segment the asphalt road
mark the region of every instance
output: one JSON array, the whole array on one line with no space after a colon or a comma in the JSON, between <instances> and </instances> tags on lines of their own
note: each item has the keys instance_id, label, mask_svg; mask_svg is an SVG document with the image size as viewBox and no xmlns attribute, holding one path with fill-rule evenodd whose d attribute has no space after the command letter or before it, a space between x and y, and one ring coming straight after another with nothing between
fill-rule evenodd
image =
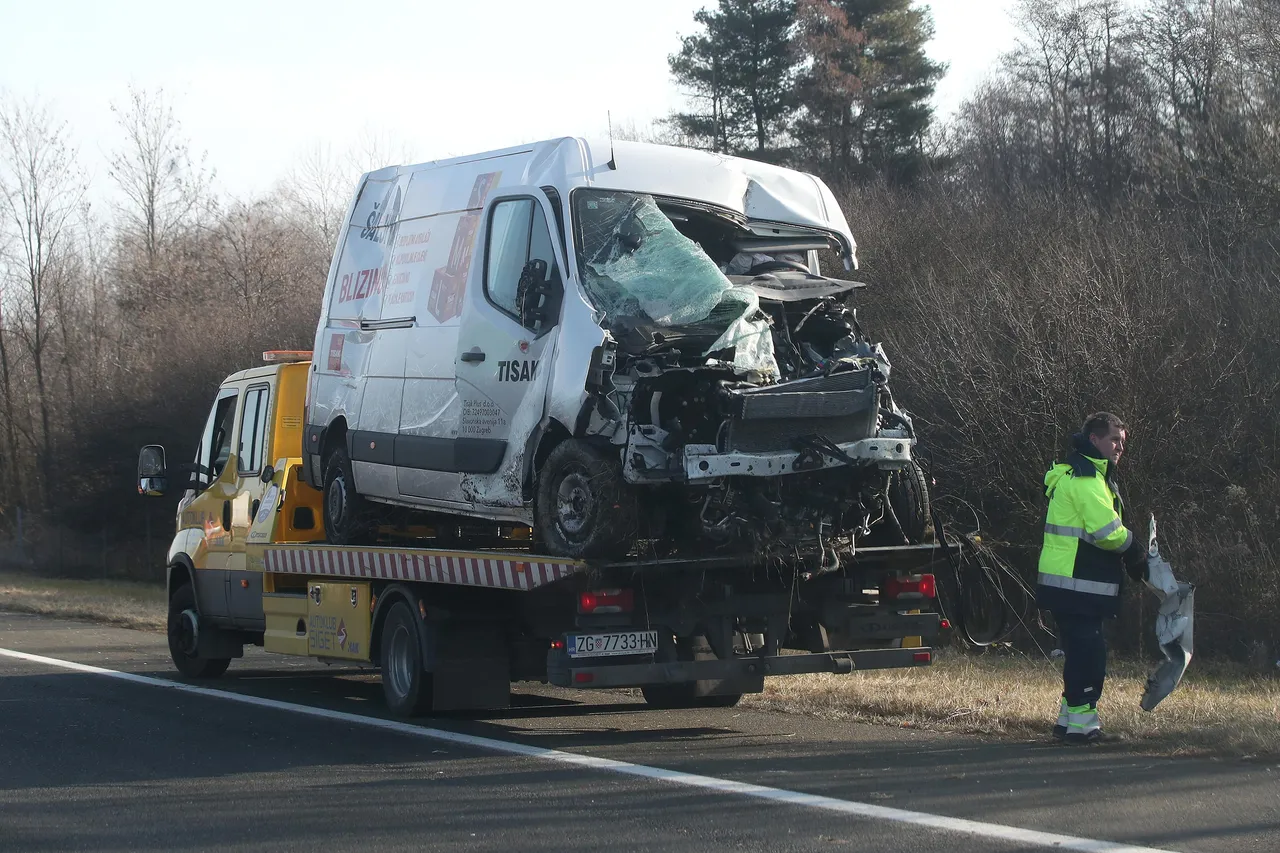
<instances>
[{"instance_id":1,"label":"asphalt road","mask_svg":"<svg viewBox=\"0 0 1280 853\"><path fill-rule=\"evenodd\" d=\"M1120 747L1075 749L1039 742L991 741L745 710L651 712L627 694L522 688L511 711L479 717L441 716L398 730L172 690L0 655L0 850L303 850L312 853L377 850L634 851L876 851L914 853L1043 850L1035 838L996 838L792 802L794 792L1015 828L1180 851L1280 851L1280 764L1155 758ZM162 636L0 612L0 648L164 679L173 679ZM214 689L373 718L384 718L376 676L250 651ZM443 731L725 780L720 790L592 766L439 740L429 730ZM745 782L785 792L765 799L730 787Z\"/></svg>"}]
</instances>

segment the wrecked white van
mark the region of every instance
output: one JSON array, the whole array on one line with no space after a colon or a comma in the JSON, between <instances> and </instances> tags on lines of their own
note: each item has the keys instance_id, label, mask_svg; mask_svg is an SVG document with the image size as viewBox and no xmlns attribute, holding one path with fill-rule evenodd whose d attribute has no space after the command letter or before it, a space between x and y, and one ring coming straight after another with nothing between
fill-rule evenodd
<instances>
[{"instance_id":1,"label":"wrecked white van","mask_svg":"<svg viewBox=\"0 0 1280 853\"><path fill-rule=\"evenodd\" d=\"M306 477L324 492L324 527L330 543L366 541L397 506L442 515L454 531L467 519L532 527L540 549L571 558L714 549L819 549L833 559L879 528L889 544L921 540L928 522L926 481L912 457L913 425L889 392L889 361L846 304L857 283L822 277L817 253L829 249L853 269L856 245L832 192L814 176L741 159L667 146L564 138L448 160L384 169L362 176L332 262L316 337L306 412Z\"/></svg>"}]
</instances>

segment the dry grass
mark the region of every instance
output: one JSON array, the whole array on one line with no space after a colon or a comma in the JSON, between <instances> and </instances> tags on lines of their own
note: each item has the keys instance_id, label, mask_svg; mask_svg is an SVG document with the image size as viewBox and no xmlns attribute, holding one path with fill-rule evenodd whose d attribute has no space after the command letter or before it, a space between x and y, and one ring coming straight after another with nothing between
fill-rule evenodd
<instances>
[{"instance_id":1,"label":"dry grass","mask_svg":"<svg viewBox=\"0 0 1280 853\"><path fill-rule=\"evenodd\" d=\"M744 706L809 714L830 719L856 720L938 731L1016 737L1046 738L1057 713L1061 687L1060 665L1023 658L993 655L971 656L945 652L932 668L864 672L853 676L811 675L773 679L766 683L766 693L744 699ZM1138 707L1148 670L1137 663L1113 662L1100 706L1106 730L1124 735L1133 746L1167 754L1280 755L1280 679L1194 660L1178 689L1150 714Z\"/></svg>"},{"instance_id":2,"label":"dry grass","mask_svg":"<svg viewBox=\"0 0 1280 853\"><path fill-rule=\"evenodd\" d=\"M5 610L91 621L150 631L164 631L166 622L166 600L164 586L126 581L107 580L97 581L58 579L18 573L0 572L0 610Z\"/></svg>"}]
</instances>

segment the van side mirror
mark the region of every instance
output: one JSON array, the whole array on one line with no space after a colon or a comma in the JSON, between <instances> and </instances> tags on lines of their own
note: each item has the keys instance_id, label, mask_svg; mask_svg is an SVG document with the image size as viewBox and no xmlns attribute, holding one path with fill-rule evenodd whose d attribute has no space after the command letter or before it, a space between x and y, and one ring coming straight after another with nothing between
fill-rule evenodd
<instances>
[{"instance_id":1,"label":"van side mirror","mask_svg":"<svg viewBox=\"0 0 1280 853\"><path fill-rule=\"evenodd\" d=\"M139 494L150 496L163 496L168 489L167 470L164 447L158 445L147 445L140 450L137 469L138 489Z\"/></svg>"},{"instance_id":2,"label":"van side mirror","mask_svg":"<svg viewBox=\"0 0 1280 853\"><path fill-rule=\"evenodd\" d=\"M548 265L546 260L535 258L528 261L523 268L517 287L517 294L521 323L531 330L544 327L558 316L560 292L562 285L558 274L554 271L550 281L547 277Z\"/></svg>"}]
</instances>

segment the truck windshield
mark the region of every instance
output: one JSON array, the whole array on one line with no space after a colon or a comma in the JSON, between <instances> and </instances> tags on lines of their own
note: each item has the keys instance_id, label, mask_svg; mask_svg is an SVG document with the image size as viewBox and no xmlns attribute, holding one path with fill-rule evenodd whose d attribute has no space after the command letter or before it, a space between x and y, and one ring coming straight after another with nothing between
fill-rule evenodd
<instances>
[{"instance_id":1,"label":"truck windshield","mask_svg":"<svg viewBox=\"0 0 1280 853\"><path fill-rule=\"evenodd\" d=\"M603 313L605 326L623 323L670 327L698 327L721 335L705 353L731 351L734 368L777 375L768 321L759 309L758 297L751 289L734 286L697 243L682 235L649 195L616 191L580 190L574 194L574 216L578 248L578 264L587 298Z\"/></svg>"}]
</instances>

